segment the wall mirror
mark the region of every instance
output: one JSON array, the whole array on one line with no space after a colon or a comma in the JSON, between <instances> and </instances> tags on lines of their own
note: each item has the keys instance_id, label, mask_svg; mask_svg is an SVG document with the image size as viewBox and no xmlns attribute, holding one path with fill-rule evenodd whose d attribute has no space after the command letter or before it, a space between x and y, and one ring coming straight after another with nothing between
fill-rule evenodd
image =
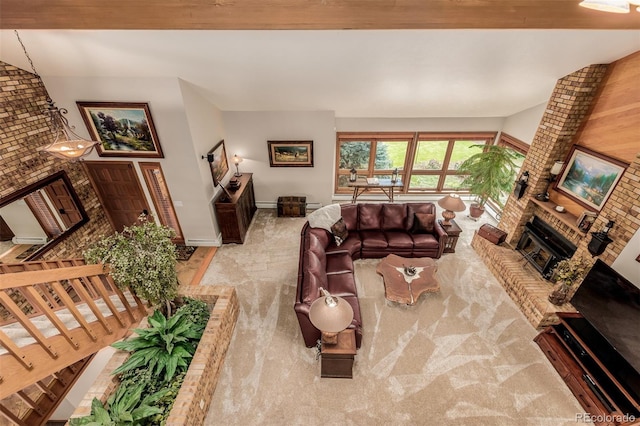
<instances>
[{"instance_id":1,"label":"wall mirror","mask_svg":"<svg viewBox=\"0 0 640 426\"><path fill-rule=\"evenodd\" d=\"M0 263L11 263L36 259L72 234L77 229L89 220L87 215L65 171L60 171L0 199Z\"/></svg>"}]
</instances>

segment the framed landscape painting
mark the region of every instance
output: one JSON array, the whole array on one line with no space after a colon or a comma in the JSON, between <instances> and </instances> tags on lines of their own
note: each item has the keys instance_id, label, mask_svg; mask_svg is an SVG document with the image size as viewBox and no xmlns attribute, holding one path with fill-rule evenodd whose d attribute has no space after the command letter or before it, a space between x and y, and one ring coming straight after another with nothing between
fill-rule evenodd
<instances>
[{"instance_id":1,"label":"framed landscape painting","mask_svg":"<svg viewBox=\"0 0 640 426\"><path fill-rule=\"evenodd\" d=\"M92 139L101 142L97 146L98 154L103 157L131 157L164 158L147 103L103 102L77 102L78 107Z\"/></svg>"},{"instance_id":2,"label":"framed landscape painting","mask_svg":"<svg viewBox=\"0 0 640 426\"><path fill-rule=\"evenodd\" d=\"M271 167L313 167L313 141L268 141L269 157Z\"/></svg>"},{"instance_id":3,"label":"framed landscape painting","mask_svg":"<svg viewBox=\"0 0 640 426\"><path fill-rule=\"evenodd\" d=\"M214 187L218 185L222 180L226 174L229 170L229 168L224 141L225 140L220 140L207 154L207 159L209 163L211 171Z\"/></svg>"},{"instance_id":4,"label":"framed landscape painting","mask_svg":"<svg viewBox=\"0 0 640 426\"><path fill-rule=\"evenodd\" d=\"M566 195L583 206L591 208L597 211L601 210L624 172L627 164L588 149L575 145L572 149L566 166L556 185L556 190Z\"/></svg>"}]
</instances>

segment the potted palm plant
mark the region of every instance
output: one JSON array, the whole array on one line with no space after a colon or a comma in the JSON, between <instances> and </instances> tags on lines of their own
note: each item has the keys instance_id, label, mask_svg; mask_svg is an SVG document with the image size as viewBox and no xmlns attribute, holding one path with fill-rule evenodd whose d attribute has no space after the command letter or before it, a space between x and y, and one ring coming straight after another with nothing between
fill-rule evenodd
<instances>
[{"instance_id":1,"label":"potted palm plant","mask_svg":"<svg viewBox=\"0 0 640 426\"><path fill-rule=\"evenodd\" d=\"M518 153L512 149L504 146L479 144L470 146L475 149L484 148L481 152L475 154L463 161L457 171L467 175L461 183L461 187L469 189L470 193L476 197L476 201L470 205L470 216L475 219L479 218L484 212L486 202L490 199L498 199L502 195L510 191L514 182L516 173Z\"/></svg>"}]
</instances>

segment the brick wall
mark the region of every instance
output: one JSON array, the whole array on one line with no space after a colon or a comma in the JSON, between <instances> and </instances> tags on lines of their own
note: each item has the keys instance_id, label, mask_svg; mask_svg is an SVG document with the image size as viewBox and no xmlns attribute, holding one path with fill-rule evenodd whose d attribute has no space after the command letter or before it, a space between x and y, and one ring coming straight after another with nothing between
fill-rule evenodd
<instances>
[{"instance_id":1,"label":"brick wall","mask_svg":"<svg viewBox=\"0 0 640 426\"><path fill-rule=\"evenodd\" d=\"M0 61L0 150L0 199L59 170L66 171L90 219L88 222L67 239L42 256L46 259L79 257L84 247L98 236L113 232L96 195L81 164L66 162L39 152L38 149L52 142L53 138L44 112L47 98L46 90L40 82L33 74Z\"/></svg>"},{"instance_id":2,"label":"brick wall","mask_svg":"<svg viewBox=\"0 0 640 426\"><path fill-rule=\"evenodd\" d=\"M534 212L547 222L557 226L558 231L577 245L580 235L545 212L538 212L538 208L528 198L546 190L548 183L549 172L554 162L565 158L573 143L573 139L588 113L607 70L607 65L592 65L561 78L557 83L553 91L522 167L522 170L528 170L530 175L528 188L524 196L518 200L514 197L509 197L502 214L499 227L508 233L508 242L515 245L521 235L524 223L530 219Z\"/></svg>"}]
</instances>

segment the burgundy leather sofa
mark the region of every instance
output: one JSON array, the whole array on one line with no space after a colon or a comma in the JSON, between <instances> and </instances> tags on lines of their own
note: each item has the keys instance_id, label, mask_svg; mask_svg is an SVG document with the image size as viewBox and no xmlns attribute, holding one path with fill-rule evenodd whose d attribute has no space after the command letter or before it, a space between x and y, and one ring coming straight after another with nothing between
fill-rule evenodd
<instances>
[{"instance_id":1,"label":"burgundy leather sofa","mask_svg":"<svg viewBox=\"0 0 640 426\"><path fill-rule=\"evenodd\" d=\"M447 234L435 219L432 233L412 233L416 213L430 213L435 215L436 209L434 203L412 203L394 204L341 204L341 213L348 230L348 238L338 247L331 233L321 228L311 228L307 221L301 230L301 237L297 289L294 307L306 346L314 347L320 337L320 331L314 327L309 318L310 305L320 296L319 288L323 287L333 295L342 297L353 307L354 319L349 328L355 329L357 347L361 347L362 333L362 324L354 273L353 261L362 258L381 258L391 254L407 257L423 257L440 258L444 249Z\"/></svg>"}]
</instances>

